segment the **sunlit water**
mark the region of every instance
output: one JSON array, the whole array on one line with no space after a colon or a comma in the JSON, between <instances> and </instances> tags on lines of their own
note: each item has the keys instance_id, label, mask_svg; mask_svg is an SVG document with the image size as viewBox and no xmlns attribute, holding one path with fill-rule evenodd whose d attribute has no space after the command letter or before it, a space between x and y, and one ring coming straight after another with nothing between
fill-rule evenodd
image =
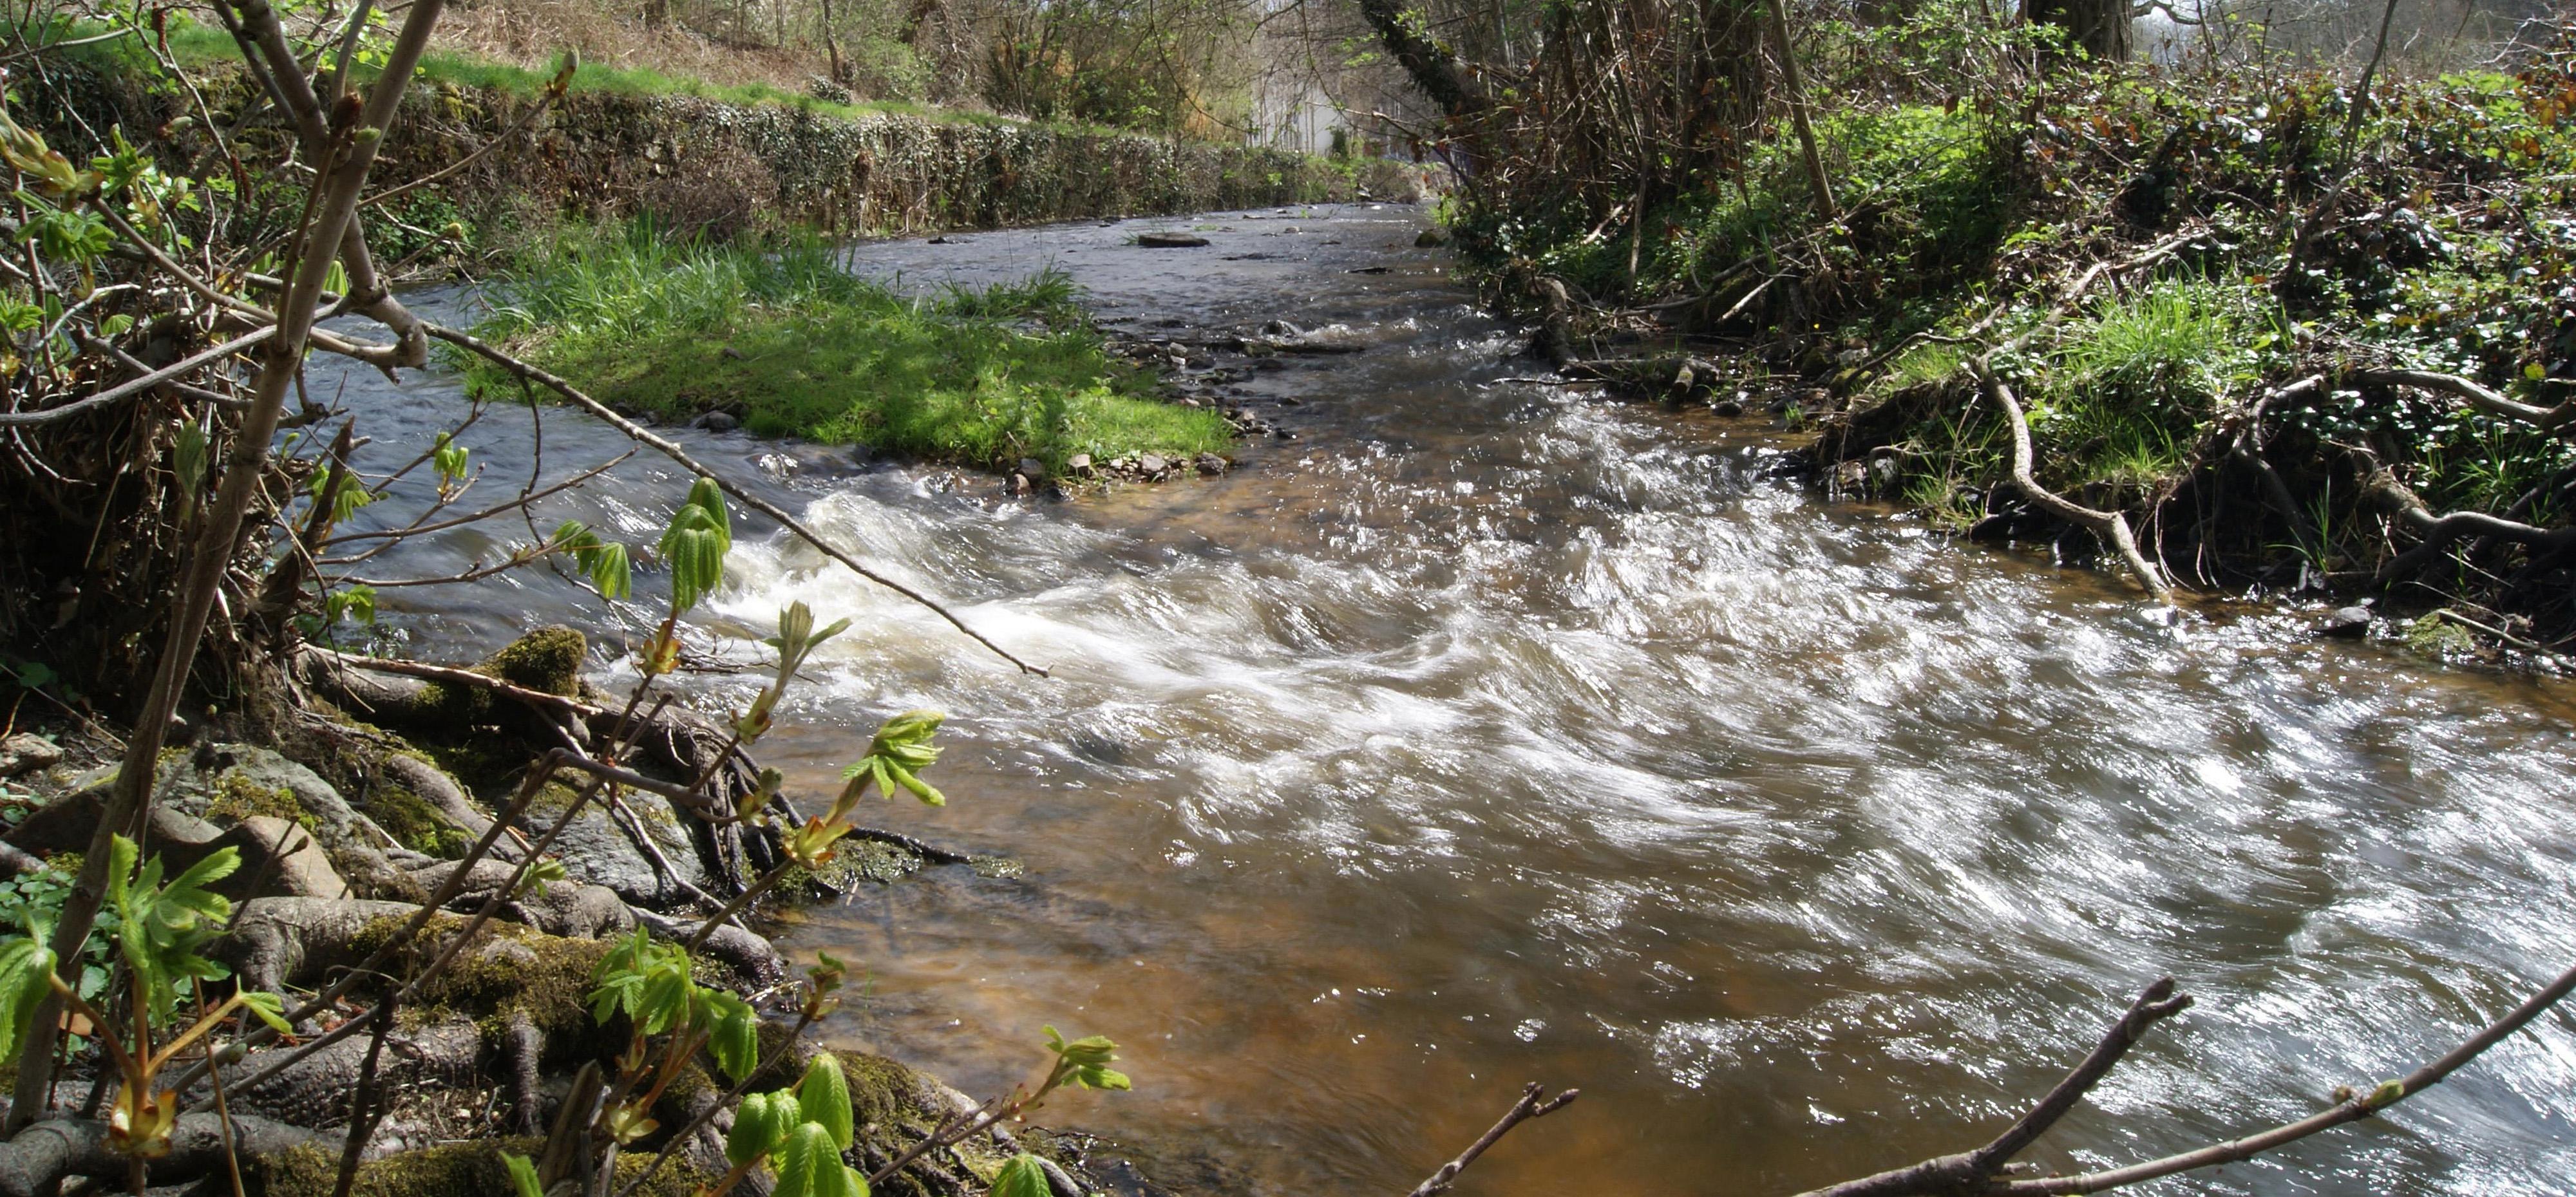
<instances>
[{"instance_id":1,"label":"sunlit water","mask_svg":"<svg viewBox=\"0 0 2576 1197\"><path fill-rule=\"evenodd\" d=\"M1578 1105L1517 1132L1467 1175L1461 1193L1778 1194L1981 1143L2082 1054L2138 987L2166 972L2197 996L2028 1158L2066 1170L2130 1162L2291 1119L2430 1058L2576 958L2569 696L2561 684L2441 670L2396 653L2306 640L2293 616L2154 618L2112 579L1937 539L1885 510L1832 506L1765 474L1776 443L1758 424L1610 403L1515 379L1538 371L1413 239L1413 211L1364 208L1038 230L862 248L856 265L922 286L1068 268L1109 318L1139 329L1340 324L1372 347L1258 377L1251 407L1299 436L1248 445L1234 474L1061 503L1011 504L982 476L842 465L837 450L690 433L689 444L1055 674L1025 678L923 614L748 520L731 588L697 620L701 653L744 662L789 599L859 624L825 649L764 755L819 795L884 715L922 705L949 711L943 810L886 806L884 825L1028 864L1019 878L941 868L803 915L786 946L842 954L867 972L867 998L827 1029L988 1094L1039 1071L1041 1024L1117 1038L1137 1091L1062 1097L1038 1118L1151 1146L1170 1179L1263 1194L1401 1192L1473 1138L1529 1080L1584 1088ZM2576 1034L2556 1015L2394 1114L2164 1192L2540 1194L2576 1190ZM469 659L529 624L572 619L610 642L638 627L541 572L462 591L386 591L387 618L423 656ZM405 459L462 407L452 380L348 382L374 461ZM545 505L649 541L682 480L640 457L604 486ZM517 492L531 450L527 413L496 409L463 438L490 468L475 501ZM449 534L362 567L379 578L452 572L528 533L516 526ZM544 414L545 478L624 450L616 435L559 408ZM1173 252L1124 245L1139 227L1205 225L1214 246ZM749 691L747 676L696 682L714 700Z\"/></svg>"}]
</instances>

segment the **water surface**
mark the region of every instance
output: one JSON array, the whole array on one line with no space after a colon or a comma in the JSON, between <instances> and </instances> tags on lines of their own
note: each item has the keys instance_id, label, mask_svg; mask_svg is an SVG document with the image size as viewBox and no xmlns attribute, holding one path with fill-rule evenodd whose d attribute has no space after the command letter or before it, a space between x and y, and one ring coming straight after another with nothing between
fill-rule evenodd
<instances>
[{"instance_id":1,"label":"water surface","mask_svg":"<svg viewBox=\"0 0 2576 1197\"><path fill-rule=\"evenodd\" d=\"M1060 503L1010 503L986 477L847 463L839 450L692 433L690 443L892 572L952 599L965 619L1055 674L1026 678L926 616L747 520L734 584L697 623L699 654L754 665L779 605L796 598L859 624L821 653L765 755L819 795L883 716L922 705L950 711L944 809L886 806L884 825L1027 863L1018 878L942 868L804 915L786 945L852 959L868 993L830 1032L991 1093L1040 1071L1040 1024L1117 1038L1137 1091L1063 1097L1038 1118L1149 1144L1175 1174L1258 1194L1402 1192L1477 1135L1529 1080L1584 1088L1576 1106L1517 1132L1466 1175L1460 1193L1780 1194L1981 1143L2078 1059L2139 986L2168 972L2197 996L2028 1158L2059 1169L2121 1164L2289 1120L2431 1057L2576 959L2576 748L2562 684L2441 669L2374 647L2309 642L2296 615L2159 618L2111 578L1939 539L1886 509L1828 504L1769 474L1781 441L1760 422L1617 404L1522 379L1540 371L1425 250L1411 209L1354 207L1056 228L861 247L853 264L924 287L1069 269L1109 320L1146 333L1247 329L1279 317L1369 346L1260 375L1238 390L1296 439L1248 444L1232 474ZM2576 1173L2576 1034L2556 1015L2391 1116L2165 1190L2270 1194L2567 1192ZM424 656L470 657L531 623L574 619L615 641L597 602L542 572L482 593L388 592L389 618ZM348 396L390 460L462 409L447 378L387 388L353 376ZM606 486L547 505L649 541L684 479L639 457ZM496 409L470 432L493 494L516 489L533 445L527 413ZM559 409L543 417L544 478L623 450L615 434ZM510 528L419 544L369 567L425 576L492 556ZM1149 251L1123 243L1142 227L1203 227L1209 248ZM749 693L749 676L695 680L711 700Z\"/></svg>"}]
</instances>

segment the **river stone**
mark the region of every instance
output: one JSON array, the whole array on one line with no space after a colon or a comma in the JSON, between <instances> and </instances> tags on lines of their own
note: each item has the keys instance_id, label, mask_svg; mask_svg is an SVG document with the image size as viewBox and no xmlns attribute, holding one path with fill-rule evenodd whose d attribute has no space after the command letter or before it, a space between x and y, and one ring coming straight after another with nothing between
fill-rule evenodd
<instances>
[{"instance_id":1,"label":"river stone","mask_svg":"<svg viewBox=\"0 0 2576 1197\"><path fill-rule=\"evenodd\" d=\"M241 858L237 871L216 889L238 897L277 896L347 899L355 896L313 834L286 819L264 815L245 818L218 837L213 847L234 847Z\"/></svg>"},{"instance_id":2,"label":"river stone","mask_svg":"<svg viewBox=\"0 0 2576 1197\"><path fill-rule=\"evenodd\" d=\"M1224 473L1228 467L1226 459L1212 452L1202 452L1195 459L1195 466L1202 475L1214 476Z\"/></svg>"},{"instance_id":3,"label":"river stone","mask_svg":"<svg viewBox=\"0 0 2576 1197\"><path fill-rule=\"evenodd\" d=\"M63 759L64 753L60 747L36 735L21 733L0 741L0 778L15 777L28 772L52 767Z\"/></svg>"},{"instance_id":4,"label":"river stone","mask_svg":"<svg viewBox=\"0 0 2576 1197\"><path fill-rule=\"evenodd\" d=\"M717 409L701 414L690 426L708 431L721 433L735 430L739 425L739 418L729 413Z\"/></svg>"},{"instance_id":5,"label":"river stone","mask_svg":"<svg viewBox=\"0 0 2576 1197\"><path fill-rule=\"evenodd\" d=\"M1194 234L1174 232L1148 232L1137 236L1136 244L1141 247L1154 248L1179 248L1202 247L1209 244L1208 238Z\"/></svg>"},{"instance_id":6,"label":"river stone","mask_svg":"<svg viewBox=\"0 0 2576 1197\"><path fill-rule=\"evenodd\" d=\"M1041 482L1047 480L1048 472L1042 462L1035 458L1023 457L1018 461L1017 468L1018 472L1032 482Z\"/></svg>"},{"instance_id":7,"label":"river stone","mask_svg":"<svg viewBox=\"0 0 2576 1197\"><path fill-rule=\"evenodd\" d=\"M1077 453L1068 458L1066 463L1068 472L1078 476L1087 476L1093 471L1093 460L1088 453Z\"/></svg>"},{"instance_id":8,"label":"river stone","mask_svg":"<svg viewBox=\"0 0 2576 1197\"><path fill-rule=\"evenodd\" d=\"M2372 614L2368 608L2356 605L2341 608L2333 612L2315 628L2315 634L2321 637L2351 639L2364 637L2371 628Z\"/></svg>"},{"instance_id":9,"label":"river stone","mask_svg":"<svg viewBox=\"0 0 2576 1197\"><path fill-rule=\"evenodd\" d=\"M1159 475L1167 469L1169 464L1165 458L1158 454L1149 452L1142 455L1139 460L1139 469L1147 475Z\"/></svg>"},{"instance_id":10,"label":"river stone","mask_svg":"<svg viewBox=\"0 0 2576 1197\"><path fill-rule=\"evenodd\" d=\"M650 908L675 908L687 902L687 896L661 879L652 863L607 813L594 805L585 805L550 849L559 858L572 878L609 888L625 901ZM659 798L644 798L641 805L629 805L641 817L637 820L679 877L702 889L707 883L693 844L653 806ZM537 818L539 826L551 825L551 814Z\"/></svg>"},{"instance_id":11,"label":"river stone","mask_svg":"<svg viewBox=\"0 0 2576 1197\"><path fill-rule=\"evenodd\" d=\"M313 832L325 848L336 848L353 840L370 848L381 846L357 835L357 814L337 790L309 769L272 750L255 745L234 743L202 746L188 755L183 764L168 770L159 801L202 819L221 796L252 791L274 794L281 790L314 819Z\"/></svg>"}]
</instances>

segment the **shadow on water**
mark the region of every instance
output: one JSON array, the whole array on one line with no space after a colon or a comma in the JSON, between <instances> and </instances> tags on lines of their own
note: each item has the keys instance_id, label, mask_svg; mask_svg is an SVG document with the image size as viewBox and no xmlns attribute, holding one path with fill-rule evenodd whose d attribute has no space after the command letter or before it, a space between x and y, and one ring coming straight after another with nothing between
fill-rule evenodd
<instances>
[{"instance_id":1,"label":"shadow on water","mask_svg":"<svg viewBox=\"0 0 2576 1197\"><path fill-rule=\"evenodd\" d=\"M921 286L1022 276L1053 261L1090 288L1105 318L1142 332L1341 324L1365 352L1296 360L1239 386L1248 408L1297 435L1248 445L1233 474L1061 504L1010 505L988 478L850 464L838 450L692 433L702 451L1057 674L1027 679L802 548L747 525L734 586L699 622L704 649L746 662L784 601L860 620L820 658L767 754L809 790L827 787L881 717L919 705L951 711L945 810L886 807L888 826L1026 861L1016 879L945 868L803 915L786 943L853 959L870 995L835 1031L989 1092L1035 1072L1040 1023L1120 1040L1138 1091L1062 1098L1041 1115L1223 1165L1255 1192L1401 1192L1481 1131L1525 1080L1583 1086L1582 1102L1498 1147L1460 1192L1783 1193L1979 1142L2076 1059L2138 986L2168 971L2198 996L2029 1158L2060 1169L2133 1161L2311 1112L2334 1086L2400 1074L2563 967L2576 944L2569 693L2553 683L2446 672L2366 647L2308 643L2288 617L2154 619L2108 578L1943 542L1882 510L1829 506L1766 476L1767 434L1705 416L1601 403L1514 381L1513 340L1417 249L1413 211L1365 207L1044 229L858 248L855 265ZM2271 1194L2560 1192L2576 1170L2576 1045L2558 1018L2391 1117L2189 1182L2194 1191ZM597 603L543 572L464 593L387 592L388 619L422 655L469 658L532 623L572 620L615 638ZM463 406L447 377L392 387L353 374L346 385L380 462L405 458ZM685 480L639 456L609 485L546 507L648 542ZM465 439L513 494L537 444L527 412L495 408ZM614 433L555 409L541 425L547 478L625 449ZM436 537L368 570L429 576L493 555L508 533ZM1204 227L1207 249L1141 250L1125 238L1153 226ZM718 674L695 683L720 700L750 687Z\"/></svg>"}]
</instances>

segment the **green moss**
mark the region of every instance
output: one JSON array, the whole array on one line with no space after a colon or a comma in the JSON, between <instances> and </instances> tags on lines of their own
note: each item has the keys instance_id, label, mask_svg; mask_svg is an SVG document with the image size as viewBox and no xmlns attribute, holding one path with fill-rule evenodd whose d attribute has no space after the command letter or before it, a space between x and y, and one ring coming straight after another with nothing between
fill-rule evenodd
<instances>
[{"instance_id":1,"label":"green moss","mask_svg":"<svg viewBox=\"0 0 2576 1197\"><path fill-rule=\"evenodd\" d=\"M272 789L254 784L239 770L231 770L222 775L216 783L215 792L206 809L205 818L218 823L235 823L254 816L265 816L283 819L309 830L317 826L314 817L302 807L291 789L280 787Z\"/></svg>"},{"instance_id":2,"label":"green moss","mask_svg":"<svg viewBox=\"0 0 2576 1197\"><path fill-rule=\"evenodd\" d=\"M580 671L588 648L582 633L575 629L558 625L535 629L492 655L475 670L524 688L568 697L578 693Z\"/></svg>"},{"instance_id":3,"label":"green moss","mask_svg":"<svg viewBox=\"0 0 2576 1197\"><path fill-rule=\"evenodd\" d=\"M481 942L462 953L414 999L414 1009L427 1016L443 1011L472 1017L494 1033L520 1014L548 1035L588 1039L599 1030L585 1003L600 961L611 946L607 941L551 936L517 924L491 922L477 933ZM425 967L438 948L465 923L461 918L442 915L398 953L391 971L400 976ZM352 953L361 957L370 955L392 937L405 921L391 916L371 921L352 941ZM527 951L492 951L488 945L496 941L515 943Z\"/></svg>"},{"instance_id":4,"label":"green moss","mask_svg":"<svg viewBox=\"0 0 2576 1197\"><path fill-rule=\"evenodd\" d=\"M444 859L460 859L472 844L473 837L451 823L433 806L410 789L396 785L382 785L367 798L366 813L400 844L414 851Z\"/></svg>"},{"instance_id":5,"label":"green moss","mask_svg":"<svg viewBox=\"0 0 2576 1197\"><path fill-rule=\"evenodd\" d=\"M452 743L420 742L420 756L454 778L471 793L489 804L496 794L506 794L514 788L520 776L534 758L525 748L506 737L482 735L463 737Z\"/></svg>"},{"instance_id":6,"label":"green moss","mask_svg":"<svg viewBox=\"0 0 2576 1197\"><path fill-rule=\"evenodd\" d=\"M921 1102L922 1079L914 1070L896 1061L867 1053L843 1050L835 1052L842 1065L851 1095L856 1125L894 1126L934 1115Z\"/></svg>"},{"instance_id":7,"label":"green moss","mask_svg":"<svg viewBox=\"0 0 2576 1197\"><path fill-rule=\"evenodd\" d=\"M892 883L919 871L926 863L922 856L902 846L852 837L841 841L831 860L817 871L791 864L778 885L782 892L818 898L846 892L861 882Z\"/></svg>"},{"instance_id":8,"label":"green moss","mask_svg":"<svg viewBox=\"0 0 2576 1197\"><path fill-rule=\"evenodd\" d=\"M499 1138L440 1145L390 1156L362 1165L357 1175L352 1197L456 1197L467 1194L506 1194L515 1191L502 1155L508 1153L534 1158L545 1146L539 1139ZM249 1191L273 1197L331 1197L339 1168L336 1154L310 1145L269 1157L244 1159L245 1180L254 1186ZM640 1197L685 1197L712 1178L674 1158L639 1193ZM620 1159L612 1191L623 1192L651 1164L653 1152L631 1153Z\"/></svg>"}]
</instances>

